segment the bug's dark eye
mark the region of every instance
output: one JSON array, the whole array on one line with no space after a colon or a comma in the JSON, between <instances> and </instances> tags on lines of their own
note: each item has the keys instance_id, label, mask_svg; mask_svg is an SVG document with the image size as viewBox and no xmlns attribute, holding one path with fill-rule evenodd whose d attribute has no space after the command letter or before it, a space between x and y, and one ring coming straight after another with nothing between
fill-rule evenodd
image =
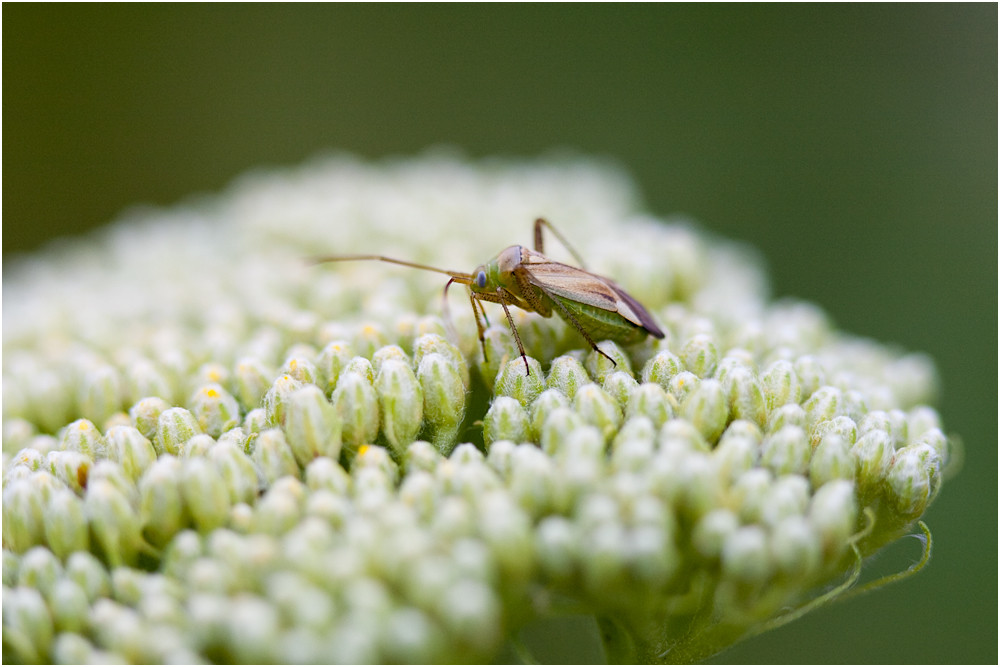
<instances>
[{"instance_id":1,"label":"bug's dark eye","mask_svg":"<svg viewBox=\"0 0 1000 667\"><path fill-rule=\"evenodd\" d=\"M475 280L478 287L480 288L484 288L486 284L486 275L484 271L480 270L477 275Z\"/></svg>"}]
</instances>

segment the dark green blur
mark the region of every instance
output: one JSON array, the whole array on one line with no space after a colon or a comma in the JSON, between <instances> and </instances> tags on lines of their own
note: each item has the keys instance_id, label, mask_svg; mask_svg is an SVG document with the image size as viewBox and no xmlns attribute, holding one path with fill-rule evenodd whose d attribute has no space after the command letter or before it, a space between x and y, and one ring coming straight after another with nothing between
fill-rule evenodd
<instances>
[{"instance_id":1,"label":"dark green blur","mask_svg":"<svg viewBox=\"0 0 1000 667\"><path fill-rule=\"evenodd\" d=\"M711 231L755 244L769 263L775 293L817 301L843 329L930 353L940 365L944 426L964 437L967 463L925 517L936 539L932 564L914 580L828 609L738 647L717 660L736 663L993 663L997 614L995 351L997 248L997 5L549 6L4 5L3 13L3 254L31 250L56 237L83 233L136 203L170 204L196 193L216 192L248 168L296 164L329 149L342 149L365 156L409 155L439 144L458 146L469 155L532 156L564 148L616 160L635 174L652 213L690 215ZM585 623L567 623L570 646L559 653L550 637L528 637L539 659L587 660L597 643L571 638ZM904 568L921 554L919 544L908 539L868 567L880 575ZM530 220L511 221L511 242L529 242Z\"/></svg>"}]
</instances>

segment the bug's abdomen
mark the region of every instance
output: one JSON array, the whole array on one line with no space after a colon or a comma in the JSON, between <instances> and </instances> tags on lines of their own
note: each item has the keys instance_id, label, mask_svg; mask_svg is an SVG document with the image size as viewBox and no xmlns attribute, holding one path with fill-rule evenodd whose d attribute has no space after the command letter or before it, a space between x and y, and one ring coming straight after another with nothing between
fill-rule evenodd
<instances>
[{"instance_id":1,"label":"bug's abdomen","mask_svg":"<svg viewBox=\"0 0 1000 667\"><path fill-rule=\"evenodd\" d=\"M623 344L630 344L639 342L645 339L649 333L647 330L627 320L617 313L556 296L559 301L572 315L594 341L611 340ZM554 307L552 311L566 319L561 309Z\"/></svg>"}]
</instances>

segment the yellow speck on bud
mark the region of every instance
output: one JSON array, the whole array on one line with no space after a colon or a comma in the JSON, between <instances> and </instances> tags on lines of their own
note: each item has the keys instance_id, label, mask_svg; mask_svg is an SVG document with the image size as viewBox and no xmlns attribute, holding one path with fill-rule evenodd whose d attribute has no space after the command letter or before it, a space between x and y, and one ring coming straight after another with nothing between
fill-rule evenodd
<instances>
[{"instance_id":1,"label":"yellow speck on bud","mask_svg":"<svg viewBox=\"0 0 1000 667\"><path fill-rule=\"evenodd\" d=\"M361 445L358 450L357 456L362 457L363 457L370 448L370 445L364 444L366 445Z\"/></svg>"},{"instance_id":2,"label":"yellow speck on bud","mask_svg":"<svg viewBox=\"0 0 1000 667\"><path fill-rule=\"evenodd\" d=\"M220 394L216 389L209 387L204 389L204 393L206 397L213 398L218 398Z\"/></svg>"}]
</instances>

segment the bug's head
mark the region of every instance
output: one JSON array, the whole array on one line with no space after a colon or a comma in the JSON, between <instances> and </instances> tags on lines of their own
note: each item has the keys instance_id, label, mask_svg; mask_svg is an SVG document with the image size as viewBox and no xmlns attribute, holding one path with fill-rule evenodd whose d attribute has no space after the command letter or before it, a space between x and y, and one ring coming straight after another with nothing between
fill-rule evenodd
<instances>
[{"instance_id":1,"label":"bug's head","mask_svg":"<svg viewBox=\"0 0 1000 667\"><path fill-rule=\"evenodd\" d=\"M490 283L488 272L488 267L485 265L480 265L472 272L471 277L470 288L475 292L481 292L490 291L486 288Z\"/></svg>"}]
</instances>

